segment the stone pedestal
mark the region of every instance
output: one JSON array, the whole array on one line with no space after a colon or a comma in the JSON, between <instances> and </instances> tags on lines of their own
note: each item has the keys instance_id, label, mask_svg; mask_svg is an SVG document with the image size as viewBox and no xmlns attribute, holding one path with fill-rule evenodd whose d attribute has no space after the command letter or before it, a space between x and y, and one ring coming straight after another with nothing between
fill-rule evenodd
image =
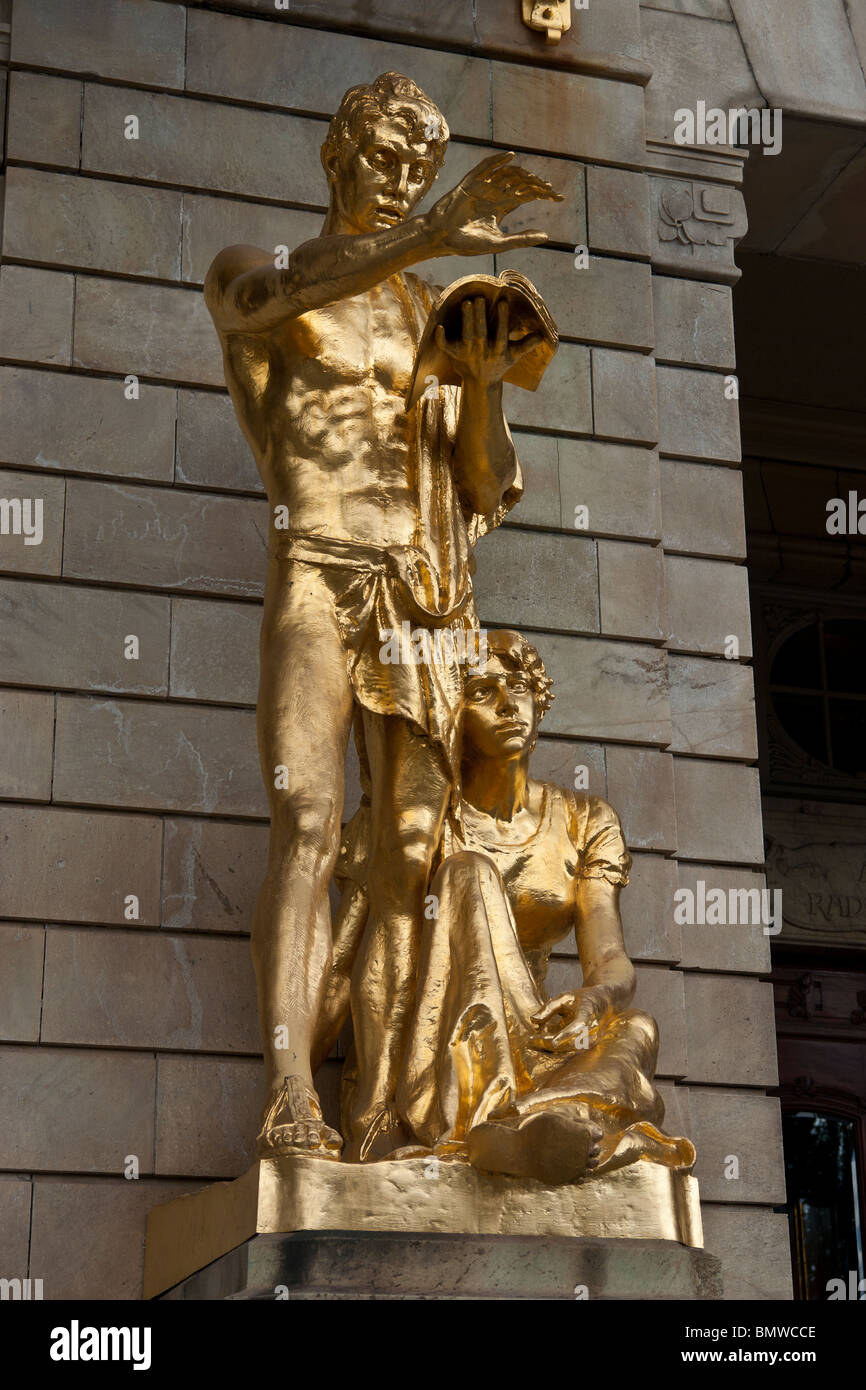
<instances>
[{"instance_id":1,"label":"stone pedestal","mask_svg":"<svg viewBox=\"0 0 866 1390\"><path fill-rule=\"evenodd\" d=\"M301 1297L574 1297L575 1285L586 1285L592 1297L718 1297L696 1290L715 1288L716 1262L704 1255L697 1182L688 1173L645 1162L560 1187L478 1171L464 1162L421 1158L359 1165L295 1156L259 1161L237 1181L219 1183L151 1210L147 1223L144 1298L153 1298L177 1289L177 1296L194 1298L271 1297L279 1284Z\"/></svg>"},{"instance_id":2,"label":"stone pedestal","mask_svg":"<svg viewBox=\"0 0 866 1390\"><path fill-rule=\"evenodd\" d=\"M320 1231L255 1236L162 1295L166 1300L281 1300L402 1299L447 1300L694 1300L722 1298L720 1262L709 1254L672 1241L658 1240L386 1232Z\"/></svg>"}]
</instances>

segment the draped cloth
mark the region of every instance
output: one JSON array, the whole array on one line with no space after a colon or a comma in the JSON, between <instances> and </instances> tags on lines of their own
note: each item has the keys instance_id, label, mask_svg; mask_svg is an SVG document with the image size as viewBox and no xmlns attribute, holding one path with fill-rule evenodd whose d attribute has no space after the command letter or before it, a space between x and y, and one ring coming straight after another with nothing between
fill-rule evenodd
<instances>
[{"instance_id":1,"label":"draped cloth","mask_svg":"<svg viewBox=\"0 0 866 1390\"><path fill-rule=\"evenodd\" d=\"M542 1050L533 1043L540 1029L531 1019L547 1002L542 982L549 951L533 957L521 944L509 894L518 899L520 881L531 875L531 849L506 847L504 854L476 842L465 820L450 823L443 858L430 890L438 900L438 914L426 924L420 954L416 1005L397 1097L398 1111L418 1141L440 1154L465 1155L470 1129L488 1121L506 1121L550 1107L599 1124L604 1132L597 1172L608 1171L643 1158L677 1168L691 1168L696 1155L689 1140L668 1137L659 1127L664 1115L663 1101L653 1084L659 1036L653 1018L635 1009L605 1016L592 1047L563 1054ZM550 834L560 841L567 828L575 877L602 877L613 883L627 883L629 860L614 812L593 798L582 798L575 815L575 800L556 787L546 787L546 847L542 833L536 853L550 852ZM585 806L593 802L604 811L586 815ZM583 844L572 838L583 821ZM599 828L598 816L613 818Z\"/></svg>"},{"instance_id":2,"label":"draped cloth","mask_svg":"<svg viewBox=\"0 0 866 1390\"><path fill-rule=\"evenodd\" d=\"M475 513L458 492L451 468L459 415L461 387L440 384L423 396L409 416L408 469L418 500L412 545L382 547L320 535L273 532L273 553L281 560L315 564L326 574L347 659L347 668L357 703L377 714L402 716L440 748L451 780L456 783L459 767L458 728L463 686L462 652L477 650L476 643L458 640L464 633L478 633L478 620L472 593L475 541L498 526L523 493L523 481L518 461L513 481L492 513ZM394 282L415 347L438 289L408 272ZM439 640L415 649L422 659L406 660L405 625L431 633L448 628L458 641ZM401 635L400 660L382 653L389 633Z\"/></svg>"}]
</instances>

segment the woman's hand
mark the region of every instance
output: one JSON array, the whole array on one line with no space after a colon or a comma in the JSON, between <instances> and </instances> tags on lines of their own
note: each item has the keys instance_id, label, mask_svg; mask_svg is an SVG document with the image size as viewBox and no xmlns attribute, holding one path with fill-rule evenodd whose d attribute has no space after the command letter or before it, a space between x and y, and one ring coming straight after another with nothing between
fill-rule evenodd
<instances>
[{"instance_id":1,"label":"woman's hand","mask_svg":"<svg viewBox=\"0 0 866 1390\"><path fill-rule=\"evenodd\" d=\"M607 989L597 987L564 993L551 1000L531 1018L539 1027L539 1033L532 1041L534 1046L546 1051L561 1052L587 1050L596 1045L600 1025L611 1008ZM560 1028L551 1021L557 1018L565 1021Z\"/></svg>"}]
</instances>

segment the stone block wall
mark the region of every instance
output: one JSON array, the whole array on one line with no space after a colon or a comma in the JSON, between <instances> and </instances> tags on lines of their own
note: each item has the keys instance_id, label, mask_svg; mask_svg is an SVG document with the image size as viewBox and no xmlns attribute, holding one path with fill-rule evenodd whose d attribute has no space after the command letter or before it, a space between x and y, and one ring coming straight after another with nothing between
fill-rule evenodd
<instances>
[{"instance_id":1,"label":"stone block wall","mask_svg":"<svg viewBox=\"0 0 866 1390\"><path fill-rule=\"evenodd\" d=\"M708 25L737 73L741 47L724 0L640 9L637 0L597 0L553 52L500 0L452 0L433 6L389 0L294 0L285 12L266 0L224 1L220 11L159 0L13 0L0 295L0 493L43 501L43 543L0 536L1 925L0 1202L6 1274L43 1278L46 1297L139 1297L144 1215L152 1205L249 1165L262 1079L247 932L266 854L266 803L257 763L254 717L267 518L263 491L225 393L220 352L200 291L210 257L230 241L292 246L318 232L327 194L317 151L345 88L393 67L412 77L443 107L454 137L437 189L443 191L493 148L508 148L560 187L565 202L516 213L509 225L544 225L550 245L500 258L532 276L558 319L563 344L537 395L511 390L508 408L528 488L507 526L479 545L477 589L483 622L521 627L540 648L557 688L535 771L572 786L577 768L620 809L636 868L623 902L628 946L639 967L638 1004L658 1017L668 1126L697 1142L707 1247L722 1258L729 1297L789 1296L778 1104L764 1093L777 1081L767 938L758 927L679 926L673 914L677 886L749 887L764 881L736 406L724 389L735 362L730 294L742 209L739 162L675 153L661 122L675 87L687 99ZM719 246L660 239L667 193L684 189L704 217L729 230ZM494 262L451 260L420 268L440 283ZM661 95L649 80L660 51L668 55ZM554 982L574 978L566 954L552 966ZM335 1102L338 1060L325 1078L326 1101ZM673 58L663 38L690 26ZM358 791L350 771L347 815Z\"/></svg>"}]
</instances>

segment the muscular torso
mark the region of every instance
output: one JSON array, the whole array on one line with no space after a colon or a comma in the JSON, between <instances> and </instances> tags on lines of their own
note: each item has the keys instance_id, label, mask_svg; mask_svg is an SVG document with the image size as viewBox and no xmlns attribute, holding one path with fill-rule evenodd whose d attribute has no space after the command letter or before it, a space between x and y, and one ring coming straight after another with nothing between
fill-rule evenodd
<instances>
[{"instance_id":1,"label":"muscular torso","mask_svg":"<svg viewBox=\"0 0 866 1390\"><path fill-rule=\"evenodd\" d=\"M411 544L417 539L418 502L411 420L404 409L420 324L414 296L410 298L405 281L395 277L359 295L304 314L265 333L223 335L226 376L239 421L251 445L272 506L286 505L292 534L329 536L376 545Z\"/></svg>"}]
</instances>

